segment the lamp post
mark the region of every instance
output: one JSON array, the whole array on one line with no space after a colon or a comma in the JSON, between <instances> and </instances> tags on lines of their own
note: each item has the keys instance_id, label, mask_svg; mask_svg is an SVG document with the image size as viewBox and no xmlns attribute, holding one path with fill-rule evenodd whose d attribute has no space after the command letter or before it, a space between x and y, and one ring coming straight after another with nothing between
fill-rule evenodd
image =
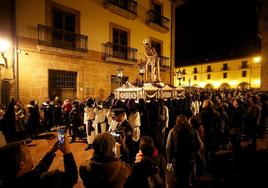
<instances>
[{"instance_id":1,"label":"lamp post","mask_svg":"<svg viewBox=\"0 0 268 188\"><path fill-rule=\"evenodd\" d=\"M8 104L9 101L5 100L7 96L6 93L5 94L2 90L3 85L2 87L2 79L1 70L2 66L6 68L7 70L8 66L8 61L5 55L5 53L8 49L10 45L9 41L4 39L0 39L0 51L1 55L0 60L0 88L1 92L0 93L0 103L3 104ZM2 60L1 58L2 56Z\"/></svg>"},{"instance_id":2,"label":"lamp post","mask_svg":"<svg viewBox=\"0 0 268 188\"><path fill-rule=\"evenodd\" d=\"M116 70L117 72L117 76L119 79L119 84L121 87L121 83L123 75L123 68L121 66Z\"/></svg>"},{"instance_id":3,"label":"lamp post","mask_svg":"<svg viewBox=\"0 0 268 188\"><path fill-rule=\"evenodd\" d=\"M7 58L6 58L4 53L7 51L10 45L10 44L7 40L1 39L0 42L0 49L1 55L4 61L4 64L6 68L8 67Z\"/></svg>"},{"instance_id":4,"label":"lamp post","mask_svg":"<svg viewBox=\"0 0 268 188\"><path fill-rule=\"evenodd\" d=\"M140 76L141 74L142 80L142 87L144 83L144 78L143 77L145 73L145 65L141 59L141 63L138 65L139 71Z\"/></svg>"},{"instance_id":5,"label":"lamp post","mask_svg":"<svg viewBox=\"0 0 268 188\"><path fill-rule=\"evenodd\" d=\"M177 79L179 80L179 86L181 86L182 72L181 73L180 68L177 73L178 77Z\"/></svg>"}]
</instances>

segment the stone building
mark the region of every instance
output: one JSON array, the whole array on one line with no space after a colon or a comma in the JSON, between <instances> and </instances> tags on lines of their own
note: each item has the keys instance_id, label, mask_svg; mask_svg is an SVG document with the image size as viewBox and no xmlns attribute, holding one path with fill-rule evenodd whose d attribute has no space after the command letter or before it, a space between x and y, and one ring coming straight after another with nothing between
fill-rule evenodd
<instances>
[{"instance_id":1,"label":"stone building","mask_svg":"<svg viewBox=\"0 0 268 188\"><path fill-rule=\"evenodd\" d=\"M1 66L1 103L6 103L12 97L20 99L24 104L35 98L41 103L46 97L77 98L84 101L87 97L99 97L104 99L121 83L126 81L133 82L137 79L141 79L137 65L144 57L144 47L142 41L146 38L157 51L161 60L161 80L166 83L171 83L171 48L171 25L172 1L160 0L146 0L142 1L126 0L92 0L88 1L80 0L29 0L25 1L15 0L2 0L0 10L1 14L0 18L5 20L3 26L1 22L0 37L10 41L10 46L4 53L7 59L8 67Z\"/></svg>"},{"instance_id":2,"label":"stone building","mask_svg":"<svg viewBox=\"0 0 268 188\"><path fill-rule=\"evenodd\" d=\"M232 59L227 59L219 61L209 62L202 62L195 64L186 66L182 66L175 69L175 85L187 86L191 87L212 88L238 88L243 89L256 88L260 88L261 78L261 56L247 56L249 57L244 57Z\"/></svg>"}]
</instances>

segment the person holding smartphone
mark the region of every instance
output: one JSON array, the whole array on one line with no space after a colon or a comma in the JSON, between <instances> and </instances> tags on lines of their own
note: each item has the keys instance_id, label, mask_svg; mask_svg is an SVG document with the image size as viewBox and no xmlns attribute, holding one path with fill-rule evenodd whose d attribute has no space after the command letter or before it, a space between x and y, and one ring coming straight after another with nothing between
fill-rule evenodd
<instances>
[{"instance_id":1,"label":"person holding smartphone","mask_svg":"<svg viewBox=\"0 0 268 188\"><path fill-rule=\"evenodd\" d=\"M60 144L58 140L42 159L36 167L33 167L33 163L31 155L29 150L26 145L24 145L20 142L9 143L4 146L0 148L0 187L18 187L43 188L47 187L60 188L70 188L74 186L77 182L78 178L78 173L76 164L72 153L70 149L69 144L66 140L66 135L64 135L64 141ZM64 163L64 167L65 171L61 171L57 169L53 171L48 172L49 167L52 163L58 149L63 153Z\"/></svg>"}]
</instances>

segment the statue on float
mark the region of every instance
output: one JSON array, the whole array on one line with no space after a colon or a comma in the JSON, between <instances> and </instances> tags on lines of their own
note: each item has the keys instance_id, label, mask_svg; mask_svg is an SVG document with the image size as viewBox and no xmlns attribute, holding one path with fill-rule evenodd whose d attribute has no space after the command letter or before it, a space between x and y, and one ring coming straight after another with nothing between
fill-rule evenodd
<instances>
[{"instance_id":1,"label":"statue on float","mask_svg":"<svg viewBox=\"0 0 268 188\"><path fill-rule=\"evenodd\" d=\"M146 39L145 38L143 42L145 49L145 55L146 59L145 70L145 80L148 81L155 82L159 82L161 81L160 76L160 58L159 58L157 53L155 49L155 48L152 47ZM150 74L150 78L149 76Z\"/></svg>"}]
</instances>

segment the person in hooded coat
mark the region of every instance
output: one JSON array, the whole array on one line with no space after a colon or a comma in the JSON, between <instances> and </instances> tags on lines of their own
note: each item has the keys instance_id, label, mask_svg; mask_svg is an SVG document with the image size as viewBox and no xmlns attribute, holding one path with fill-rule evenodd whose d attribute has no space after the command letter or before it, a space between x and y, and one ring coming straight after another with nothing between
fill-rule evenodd
<instances>
[{"instance_id":1,"label":"person in hooded coat","mask_svg":"<svg viewBox=\"0 0 268 188\"><path fill-rule=\"evenodd\" d=\"M126 181L131 171L130 166L116 158L114 152L113 152L116 141L113 135L109 133L101 133L96 136L94 140L93 145L94 152L92 158L82 163L79 170L81 179L82 179L83 183L86 188L90 187L91 188L98 188L102 187L103 188L107 187L112 188L123 188Z\"/></svg>"}]
</instances>

